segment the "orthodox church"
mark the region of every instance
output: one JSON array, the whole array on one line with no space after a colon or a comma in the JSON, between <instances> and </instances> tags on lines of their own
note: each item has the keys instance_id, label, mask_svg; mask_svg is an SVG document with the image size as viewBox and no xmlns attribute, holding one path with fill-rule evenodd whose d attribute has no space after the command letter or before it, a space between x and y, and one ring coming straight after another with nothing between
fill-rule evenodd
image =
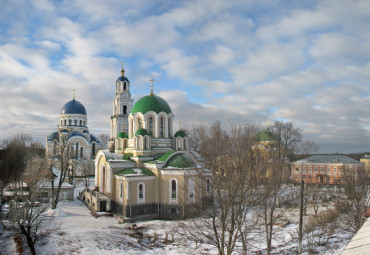
<instances>
[{"instance_id":1,"label":"orthodox church","mask_svg":"<svg viewBox=\"0 0 370 255\"><path fill-rule=\"evenodd\" d=\"M210 188L210 183L206 176L210 176L210 171L204 169L202 161L199 157L189 151L189 140L185 131L181 130L173 132L174 115L168 103L162 98L153 93L153 80L150 94L141 98L134 104L130 91L131 85L122 68L121 75L115 82L115 93L113 101L113 114L110 118L110 139L107 150L98 151L95 158L95 190L85 190L81 198L95 211L109 211L117 217L123 220L141 218L149 219L160 218L182 218L196 213L208 199Z\"/></svg>"},{"instance_id":2,"label":"orthodox church","mask_svg":"<svg viewBox=\"0 0 370 255\"><path fill-rule=\"evenodd\" d=\"M70 152L78 159L76 167L75 176L95 175L93 174L95 173L93 160L96 154L96 152L102 148L99 140L94 135L90 133L87 124L87 115L85 107L73 97L73 99L65 104L61 109L58 127L56 132L54 132L47 136L46 141L46 159L53 160L60 154L59 150L62 143L65 143L64 149L70 149Z\"/></svg>"}]
</instances>

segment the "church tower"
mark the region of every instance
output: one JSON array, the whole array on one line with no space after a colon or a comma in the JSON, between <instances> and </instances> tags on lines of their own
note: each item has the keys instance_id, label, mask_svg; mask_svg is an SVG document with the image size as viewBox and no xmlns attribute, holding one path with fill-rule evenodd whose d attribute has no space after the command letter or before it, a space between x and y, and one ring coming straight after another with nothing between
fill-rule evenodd
<instances>
[{"instance_id":1,"label":"church tower","mask_svg":"<svg viewBox=\"0 0 370 255\"><path fill-rule=\"evenodd\" d=\"M117 78L116 83L116 89L115 96L113 102L113 114L110 121L111 132L110 136L112 141L121 133L128 133L128 115L131 111L133 103L133 99L131 98L130 87L130 83L128 79L124 76L124 72L123 65L121 71L121 76Z\"/></svg>"}]
</instances>

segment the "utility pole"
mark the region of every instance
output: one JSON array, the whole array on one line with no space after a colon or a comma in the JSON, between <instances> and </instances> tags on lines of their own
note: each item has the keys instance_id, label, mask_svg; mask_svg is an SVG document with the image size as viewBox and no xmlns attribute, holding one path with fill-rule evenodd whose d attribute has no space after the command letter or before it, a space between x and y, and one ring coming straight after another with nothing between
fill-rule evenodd
<instances>
[{"instance_id":1,"label":"utility pole","mask_svg":"<svg viewBox=\"0 0 370 255\"><path fill-rule=\"evenodd\" d=\"M304 182L305 181L301 180L300 198L300 210L299 227L299 240L298 253L301 254L302 252L302 242L303 224L303 210L304 192Z\"/></svg>"}]
</instances>

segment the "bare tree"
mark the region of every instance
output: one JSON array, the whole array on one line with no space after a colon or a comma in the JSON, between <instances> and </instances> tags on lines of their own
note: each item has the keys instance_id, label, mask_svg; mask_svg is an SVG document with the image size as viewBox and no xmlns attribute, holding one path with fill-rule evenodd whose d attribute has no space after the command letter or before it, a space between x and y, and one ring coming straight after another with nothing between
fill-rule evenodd
<instances>
[{"instance_id":1,"label":"bare tree","mask_svg":"<svg viewBox=\"0 0 370 255\"><path fill-rule=\"evenodd\" d=\"M204 208L203 217L194 219L189 223L182 225L183 234L197 243L207 242L213 245L217 248L219 254L231 254L237 250L241 250L246 254L250 237L248 237L248 232L255 223L256 218L252 219L250 212L256 202L256 196L254 195L256 188L255 177L256 179L255 154L255 149L254 139L256 128L250 125L240 126L231 126L228 130L222 126L221 122L217 121L210 128L206 128L201 125L193 127L193 135L198 139L193 147L201 155L205 162L205 168L212 170L212 175L206 176L201 176L203 179L203 183L207 183L207 191L214 200ZM242 246L237 245L242 242Z\"/></svg>"},{"instance_id":2,"label":"bare tree","mask_svg":"<svg viewBox=\"0 0 370 255\"><path fill-rule=\"evenodd\" d=\"M305 155L313 154L314 153L318 153L319 151L319 147L314 141L310 140L305 140L299 144L299 149L298 149L300 154Z\"/></svg>"},{"instance_id":3,"label":"bare tree","mask_svg":"<svg viewBox=\"0 0 370 255\"><path fill-rule=\"evenodd\" d=\"M33 146L34 142L30 134L18 134L14 136L4 140L1 145L3 149L0 160L0 196L4 188L8 183L14 183L20 180L21 177L26 169L28 162L35 154L35 150L33 150Z\"/></svg>"},{"instance_id":4,"label":"bare tree","mask_svg":"<svg viewBox=\"0 0 370 255\"><path fill-rule=\"evenodd\" d=\"M342 180L344 184L344 187L341 199L337 200L335 205L339 213L341 213L344 219L345 225L347 227L354 233L358 231L362 225L364 223L365 219L363 215L367 207L366 203L369 196L370 196L369 187L365 173L362 171L353 171L345 168L344 174Z\"/></svg>"},{"instance_id":5,"label":"bare tree","mask_svg":"<svg viewBox=\"0 0 370 255\"><path fill-rule=\"evenodd\" d=\"M54 161L50 162L49 169L49 176L51 184L52 190L52 197L51 208L56 209L59 199L61 189L62 185L69 173L74 173L77 165L79 161L78 156L78 151L73 150L73 146L68 143L67 139L62 138L58 144L57 155ZM54 172L55 168L58 170Z\"/></svg>"},{"instance_id":6,"label":"bare tree","mask_svg":"<svg viewBox=\"0 0 370 255\"><path fill-rule=\"evenodd\" d=\"M272 243L274 231L273 227L279 219L283 216L285 211L280 206L286 192L282 187L286 180L288 173L288 154L292 153L297 143L301 142L301 131L297 128L295 128L292 122L275 121L271 128L272 136L271 134L272 140L263 142L259 146L259 153L261 160L257 161L261 164L258 166L261 177L261 186L260 190L262 198L260 208L260 215L263 219L266 238L267 254L270 254L272 249Z\"/></svg>"},{"instance_id":7,"label":"bare tree","mask_svg":"<svg viewBox=\"0 0 370 255\"><path fill-rule=\"evenodd\" d=\"M100 134L99 138L102 146L102 149L106 149L108 145L109 137L107 134L102 134L104 133Z\"/></svg>"},{"instance_id":8,"label":"bare tree","mask_svg":"<svg viewBox=\"0 0 370 255\"><path fill-rule=\"evenodd\" d=\"M34 157L28 161L27 168L26 170L18 182L17 188L14 191L14 199L11 204L10 209L9 216L24 237L26 238L27 244L32 254L36 254L35 245L37 241L49 235L59 228L50 224L51 217L45 213L49 209L50 203L40 203L39 199L41 195L42 189L47 180L45 177L47 176L45 159ZM23 186L26 181L27 183L27 187Z\"/></svg>"}]
</instances>

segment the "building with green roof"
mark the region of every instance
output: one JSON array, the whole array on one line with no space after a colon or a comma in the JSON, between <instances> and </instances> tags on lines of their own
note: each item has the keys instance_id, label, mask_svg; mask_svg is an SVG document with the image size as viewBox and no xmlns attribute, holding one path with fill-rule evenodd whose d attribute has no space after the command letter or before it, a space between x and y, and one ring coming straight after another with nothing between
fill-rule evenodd
<instances>
[{"instance_id":1,"label":"building with green roof","mask_svg":"<svg viewBox=\"0 0 370 255\"><path fill-rule=\"evenodd\" d=\"M202 160L189 151L189 141L186 132L181 129L174 133L173 127L174 115L166 100L154 94L152 89L149 95L142 97L133 104L130 92L130 82L125 76L122 68L121 75L116 81L116 91L113 102L113 114L111 118L111 134L108 149L99 151L95 158L95 185L97 190L93 191L86 190L83 195L84 201L92 208L97 211L109 211L122 220L149 219L183 218L190 214L190 208L200 209L208 195L206 185L203 177L210 175L210 171L204 169Z\"/></svg>"}]
</instances>

